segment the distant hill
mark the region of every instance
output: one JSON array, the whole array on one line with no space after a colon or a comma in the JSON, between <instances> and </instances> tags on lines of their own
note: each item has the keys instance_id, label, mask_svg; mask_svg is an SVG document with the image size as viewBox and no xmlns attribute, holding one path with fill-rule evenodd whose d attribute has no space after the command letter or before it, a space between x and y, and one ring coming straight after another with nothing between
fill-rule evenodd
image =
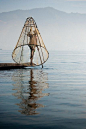
<instances>
[{"instance_id":1,"label":"distant hill","mask_svg":"<svg viewBox=\"0 0 86 129\"><path fill-rule=\"evenodd\" d=\"M0 47L3 49L14 49L15 46L17 42L23 26L27 17L32 17L34 18L36 22L43 39L44 42L48 50L69 50L86 50L86 14L72 13L66 13L55 9L50 7L46 7L48 8L39 8L28 10L18 10L7 12L0 13Z\"/></svg>"}]
</instances>

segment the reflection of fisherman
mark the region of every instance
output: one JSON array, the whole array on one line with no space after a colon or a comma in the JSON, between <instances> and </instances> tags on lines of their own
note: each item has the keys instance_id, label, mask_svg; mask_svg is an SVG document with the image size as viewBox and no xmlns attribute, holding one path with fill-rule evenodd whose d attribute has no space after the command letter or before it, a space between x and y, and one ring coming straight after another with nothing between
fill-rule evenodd
<instances>
[{"instance_id":1,"label":"reflection of fisherman","mask_svg":"<svg viewBox=\"0 0 86 129\"><path fill-rule=\"evenodd\" d=\"M30 37L29 48L30 46L31 54L30 58L31 60L31 66L33 62L32 63L34 54L35 51L35 48L37 44L37 35L36 30L34 31L32 30L32 26L30 30L30 32L26 35Z\"/></svg>"},{"instance_id":2,"label":"reflection of fisherman","mask_svg":"<svg viewBox=\"0 0 86 129\"><path fill-rule=\"evenodd\" d=\"M15 88L16 87L18 87L13 89L17 92L13 93L14 97L15 96L19 99L20 99L22 100L18 103L15 104L18 105L20 109L21 110L17 110L21 113L27 115L31 115L40 114L37 112L37 108L43 107L45 106L37 102L39 101L36 101L40 98L45 97L43 96L47 96L50 94L48 93L42 93L43 90L47 88L48 88L48 83L46 83L47 78L46 74L39 70L35 71L32 69L30 69L29 81L27 80L28 82L27 89L24 83L21 83L26 81L26 79L23 75L23 73L26 71L22 71L18 72L18 75L17 72L15 76L15 74L14 72L13 78L12 78L14 82L17 82L13 84ZM14 78L16 77L17 74L18 78L19 79ZM16 86L19 85L19 87Z\"/></svg>"}]
</instances>

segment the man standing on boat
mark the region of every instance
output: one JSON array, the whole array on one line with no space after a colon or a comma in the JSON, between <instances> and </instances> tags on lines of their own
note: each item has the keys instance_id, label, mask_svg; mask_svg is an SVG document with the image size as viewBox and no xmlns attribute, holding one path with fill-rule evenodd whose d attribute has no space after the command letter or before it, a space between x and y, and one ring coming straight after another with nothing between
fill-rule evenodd
<instances>
[{"instance_id":1,"label":"man standing on boat","mask_svg":"<svg viewBox=\"0 0 86 129\"><path fill-rule=\"evenodd\" d=\"M31 61L30 63L32 66L33 62L33 58L35 50L35 48L37 44L37 33L35 29L33 32L32 28L31 26L30 32L26 35L31 38L30 39L29 45L28 45L31 51L30 59Z\"/></svg>"}]
</instances>

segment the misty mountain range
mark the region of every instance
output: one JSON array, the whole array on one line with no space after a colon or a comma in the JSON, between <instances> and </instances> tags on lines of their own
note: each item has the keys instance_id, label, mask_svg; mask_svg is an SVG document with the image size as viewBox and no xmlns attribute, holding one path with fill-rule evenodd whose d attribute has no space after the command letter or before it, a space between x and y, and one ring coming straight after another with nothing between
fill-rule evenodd
<instances>
[{"instance_id":1,"label":"misty mountain range","mask_svg":"<svg viewBox=\"0 0 86 129\"><path fill-rule=\"evenodd\" d=\"M5 49L9 49L13 50L17 42L21 32L24 24L27 17L33 17L37 24L38 28L40 32L46 47L47 47L48 50L86 50L86 14L72 13L66 13L55 9L50 7L46 7L48 8L39 8L28 10L18 10L7 12L0 13L0 48Z\"/></svg>"}]
</instances>

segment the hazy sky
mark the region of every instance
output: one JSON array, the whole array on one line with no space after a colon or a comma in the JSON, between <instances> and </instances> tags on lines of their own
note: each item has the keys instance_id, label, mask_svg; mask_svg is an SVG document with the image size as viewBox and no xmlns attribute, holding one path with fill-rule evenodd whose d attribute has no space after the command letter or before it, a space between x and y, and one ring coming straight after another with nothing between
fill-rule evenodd
<instances>
[{"instance_id":1,"label":"hazy sky","mask_svg":"<svg viewBox=\"0 0 86 129\"><path fill-rule=\"evenodd\" d=\"M77 13L75 12L82 13L86 13L86 0L0 0L0 13L2 12L6 12L19 9L26 10L34 8L49 7L53 7L59 10L67 12L72 12Z\"/></svg>"}]
</instances>

